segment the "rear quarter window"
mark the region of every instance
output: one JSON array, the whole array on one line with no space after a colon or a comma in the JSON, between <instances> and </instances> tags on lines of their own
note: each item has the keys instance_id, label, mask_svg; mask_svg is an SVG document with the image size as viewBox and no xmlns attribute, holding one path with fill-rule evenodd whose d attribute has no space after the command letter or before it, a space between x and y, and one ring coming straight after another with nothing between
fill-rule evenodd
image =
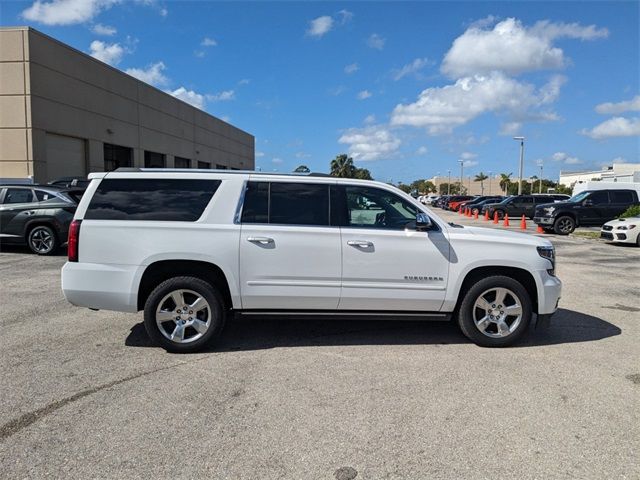
<instances>
[{"instance_id":1,"label":"rear quarter window","mask_svg":"<svg viewBox=\"0 0 640 480\"><path fill-rule=\"evenodd\" d=\"M84 219L103 220L176 221L193 222L199 218L220 185L221 180L167 179L103 179L90 201Z\"/></svg>"}]
</instances>

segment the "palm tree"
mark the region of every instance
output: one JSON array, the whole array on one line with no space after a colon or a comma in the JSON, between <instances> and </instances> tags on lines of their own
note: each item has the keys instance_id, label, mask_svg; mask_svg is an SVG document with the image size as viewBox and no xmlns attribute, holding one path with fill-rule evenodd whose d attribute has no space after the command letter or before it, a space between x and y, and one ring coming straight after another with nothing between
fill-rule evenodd
<instances>
[{"instance_id":1,"label":"palm tree","mask_svg":"<svg viewBox=\"0 0 640 480\"><path fill-rule=\"evenodd\" d=\"M310 169L305 165L300 165L292 172L297 173L310 173Z\"/></svg>"},{"instance_id":2,"label":"palm tree","mask_svg":"<svg viewBox=\"0 0 640 480\"><path fill-rule=\"evenodd\" d=\"M482 172L480 172L480 173L476 175L474 181L477 182L481 182L481 195L484 195L484 186L483 184L484 180L488 179L489 177Z\"/></svg>"},{"instance_id":3,"label":"palm tree","mask_svg":"<svg viewBox=\"0 0 640 480\"><path fill-rule=\"evenodd\" d=\"M355 169L354 163L352 158L345 154L340 154L333 159L330 164L330 175L333 176L345 178L353 178Z\"/></svg>"},{"instance_id":4,"label":"palm tree","mask_svg":"<svg viewBox=\"0 0 640 480\"><path fill-rule=\"evenodd\" d=\"M511 179L510 178L512 174L512 173L507 174L505 173L501 173L500 176L500 180L499 185L503 192L506 194L508 188L511 183Z\"/></svg>"}]
</instances>

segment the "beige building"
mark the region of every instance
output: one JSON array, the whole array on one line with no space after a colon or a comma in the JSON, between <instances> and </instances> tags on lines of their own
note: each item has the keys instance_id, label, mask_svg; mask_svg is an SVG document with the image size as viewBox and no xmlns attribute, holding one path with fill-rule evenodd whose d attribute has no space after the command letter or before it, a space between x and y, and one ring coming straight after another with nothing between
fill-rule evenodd
<instances>
[{"instance_id":1,"label":"beige building","mask_svg":"<svg viewBox=\"0 0 640 480\"><path fill-rule=\"evenodd\" d=\"M40 183L64 176L83 176L90 172L110 170L120 167L155 167L255 169L254 136L235 127L48 36L28 27L2 27L0 31L0 178L31 178Z\"/></svg>"},{"instance_id":2,"label":"beige building","mask_svg":"<svg viewBox=\"0 0 640 480\"><path fill-rule=\"evenodd\" d=\"M474 182L475 174L472 176L465 176L462 183L466 193L470 195L502 195L503 193L500 186L500 176L492 175L481 183L481 182ZM435 176L429 180L435 184L438 192L440 191L440 185L449 183L449 176ZM451 186L459 184L460 177L451 175ZM517 180L512 178L512 182Z\"/></svg>"}]
</instances>

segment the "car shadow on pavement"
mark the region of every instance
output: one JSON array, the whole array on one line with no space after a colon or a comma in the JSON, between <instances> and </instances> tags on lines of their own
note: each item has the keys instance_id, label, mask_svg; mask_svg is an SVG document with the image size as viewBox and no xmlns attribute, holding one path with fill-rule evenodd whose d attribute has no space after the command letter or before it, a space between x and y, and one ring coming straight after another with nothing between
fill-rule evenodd
<instances>
[{"instance_id":1,"label":"car shadow on pavement","mask_svg":"<svg viewBox=\"0 0 640 480\"><path fill-rule=\"evenodd\" d=\"M441 345L470 343L454 322L447 322L375 320L338 320L251 318L240 318L229 320L220 338L204 351L217 352L267 349L281 347L367 345ZM516 347L530 347L559 344L595 341L618 335L622 332L619 328L599 318L570 310L560 309L552 319L550 328L531 329ZM135 347L156 347L148 337L143 324L139 323L133 326L125 341L125 345Z\"/></svg>"},{"instance_id":2,"label":"car shadow on pavement","mask_svg":"<svg viewBox=\"0 0 640 480\"><path fill-rule=\"evenodd\" d=\"M28 246L24 245L14 245L0 244L0 253L17 254L28 254L36 256L38 256L30 250ZM48 256L53 256L57 257L62 256L67 256L67 248L66 244L63 246L57 248L55 252L52 253Z\"/></svg>"}]
</instances>

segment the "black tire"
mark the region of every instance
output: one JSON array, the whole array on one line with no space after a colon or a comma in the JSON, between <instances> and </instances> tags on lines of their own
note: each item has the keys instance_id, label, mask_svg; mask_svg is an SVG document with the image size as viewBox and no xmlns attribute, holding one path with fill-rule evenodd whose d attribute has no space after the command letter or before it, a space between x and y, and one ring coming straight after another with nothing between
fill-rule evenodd
<instances>
[{"instance_id":1,"label":"black tire","mask_svg":"<svg viewBox=\"0 0 640 480\"><path fill-rule=\"evenodd\" d=\"M498 219L500 220L504 219L505 215L505 211L501 210L495 210L494 212L494 216L495 214L496 212L498 215ZM492 219L493 217L493 216L491 217Z\"/></svg>"},{"instance_id":2,"label":"black tire","mask_svg":"<svg viewBox=\"0 0 640 480\"><path fill-rule=\"evenodd\" d=\"M465 293L458 312L458 323L464 335L477 345L485 347L507 347L518 341L527 330L532 316L532 304L530 296L522 284L513 278L504 276L491 276L482 279L473 284ZM496 288L503 288L509 290L518 297L522 311L519 323L515 324L517 319L510 317L504 317L512 322L513 330L505 336L499 337L491 337L490 334L496 335L498 330L496 325L496 333L491 332L487 327L487 334L482 332L474 320L474 311L477 300L485 293ZM516 299L509 294L511 300Z\"/></svg>"},{"instance_id":3,"label":"black tire","mask_svg":"<svg viewBox=\"0 0 640 480\"><path fill-rule=\"evenodd\" d=\"M171 278L158 285L151 293L145 302L144 313L144 323L146 331L152 340L169 352L178 353L189 353L201 350L220 334L225 324L226 314L223 298L219 291L212 285L196 277L181 276ZM183 320L168 320L160 324L156 320L156 312L164 305L172 300L166 298L172 293L181 290L187 291L184 296L186 307L190 306L187 297L194 293L203 298L208 305L209 324L205 332L200 337L196 338L199 333L194 327L190 327L186 316L192 312L185 309ZM182 342L171 340L162 332L169 333L172 321L175 329L181 321L184 339ZM197 311L193 315L196 321L201 311ZM169 310L160 313L169 313L174 314L173 310ZM187 337L188 333L195 339L191 341ZM181 307L177 305L172 308Z\"/></svg>"},{"instance_id":4,"label":"black tire","mask_svg":"<svg viewBox=\"0 0 640 480\"><path fill-rule=\"evenodd\" d=\"M549 234L554 233L554 232L553 228L547 228L543 227L544 232Z\"/></svg>"},{"instance_id":5,"label":"black tire","mask_svg":"<svg viewBox=\"0 0 640 480\"><path fill-rule=\"evenodd\" d=\"M564 215L559 217L555 220L553 229L556 234L563 235L568 235L575 230L575 221L572 217Z\"/></svg>"},{"instance_id":6,"label":"black tire","mask_svg":"<svg viewBox=\"0 0 640 480\"><path fill-rule=\"evenodd\" d=\"M40 255L51 255L55 254L59 246L58 236L52 227L45 225L37 225L30 229L27 235L27 245L33 253Z\"/></svg>"}]
</instances>

